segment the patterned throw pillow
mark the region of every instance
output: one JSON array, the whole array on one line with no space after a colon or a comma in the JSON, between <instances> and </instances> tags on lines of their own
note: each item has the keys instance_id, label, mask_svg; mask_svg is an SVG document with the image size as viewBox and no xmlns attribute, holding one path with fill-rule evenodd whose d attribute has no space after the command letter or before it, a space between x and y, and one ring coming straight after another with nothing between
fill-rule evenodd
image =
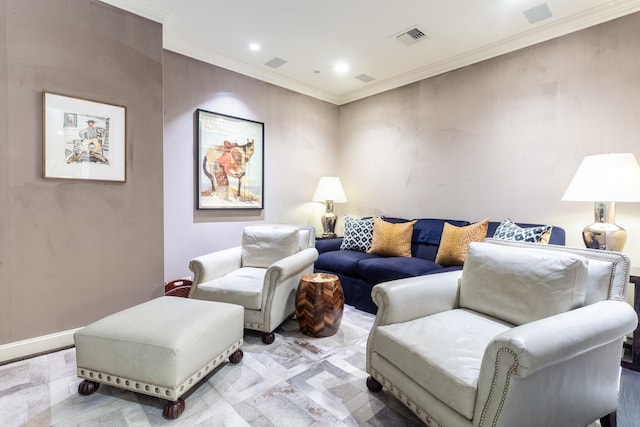
<instances>
[{"instance_id":1,"label":"patterned throw pillow","mask_svg":"<svg viewBox=\"0 0 640 427\"><path fill-rule=\"evenodd\" d=\"M457 227L445 222L439 247L436 255L435 262L443 266L450 266L463 265L468 253L470 242L481 242L486 238L489 219L484 220L464 227Z\"/></svg>"},{"instance_id":2,"label":"patterned throw pillow","mask_svg":"<svg viewBox=\"0 0 640 427\"><path fill-rule=\"evenodd\" d=\"M363 252L368 251L371 246L373 231L373 218L359 219L349 216L345 216L345 234L339 250L351 250Z\"/></svg>"},{"instance_id":3,"label":"patterned throw pillow","mask_svg":"<svg viewBox=\"0 0 640 427\"><path fill-rule=\"evenodd\" d=\"M399 223L392 223L384 221L378 218L374 218L373 237L371 247L367 252L383 256L388 256L411 257L411 242L415 220L409 222Z\"/></svg>"},{"instance_id":4,"label":"patterned throw pillow","mask_svg":"<svg viewBox=\"0 0 640 427\"><path fill-rule=\"evenodd\" d=\"M537 243L548 243L549 235L552 227L550 225L525 228L521 227L514 223L511 219L508 218L503 220L496 230L493 236L494 238L498 239Z\"/></svg>"}]
</instances>

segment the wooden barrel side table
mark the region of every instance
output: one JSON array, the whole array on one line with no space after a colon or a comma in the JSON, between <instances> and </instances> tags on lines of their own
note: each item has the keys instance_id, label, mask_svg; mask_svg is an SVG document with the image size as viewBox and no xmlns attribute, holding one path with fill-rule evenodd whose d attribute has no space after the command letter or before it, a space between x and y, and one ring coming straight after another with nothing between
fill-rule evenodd
<instances>
[{"instance_id":1,"label":"wooden barrel side table","mask_svg":"<svg viewBox=\"0 0 640 427\"><path fill-rule=\"evenodd\" d=\"M316 337L325 337L333 335L338 331L343 314L344 304L344 296L341 283L336 275L323 273L310 273L302 276L296 294L296 308L295 312L300 329L305 335Z\"/></svg>"}]
</instances>

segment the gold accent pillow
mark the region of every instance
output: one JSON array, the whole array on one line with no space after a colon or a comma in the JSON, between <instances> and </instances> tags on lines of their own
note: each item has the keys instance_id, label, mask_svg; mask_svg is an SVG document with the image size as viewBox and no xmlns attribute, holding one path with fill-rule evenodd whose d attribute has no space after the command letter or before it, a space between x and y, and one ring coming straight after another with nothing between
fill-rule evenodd
<instances>
[{"instance_id":1,"label":"gold accent pillow","mask_svg":"<svg viewBox=\"0 0 640 427\"><path fill-rule=\"evenodd\" d=\"M374 217L373 235L372 239L371 248L366 252L384 256L394 256L411 257L411 242L415 220L403 223L390 223Z\"/></svg>"},{"instance_id":2,"label":"gold accent pillow","mask_svg":"<svg viewBox=\"0 0 640 427\"><path fill-rule=\"evenodd\" d=\"M487 236L489 218L484 220L464 227L458 227L445 222L435 262L445 267L450 266L463 265L466 259L470 242L482 242Z\"/></svg>"}]
</instances>

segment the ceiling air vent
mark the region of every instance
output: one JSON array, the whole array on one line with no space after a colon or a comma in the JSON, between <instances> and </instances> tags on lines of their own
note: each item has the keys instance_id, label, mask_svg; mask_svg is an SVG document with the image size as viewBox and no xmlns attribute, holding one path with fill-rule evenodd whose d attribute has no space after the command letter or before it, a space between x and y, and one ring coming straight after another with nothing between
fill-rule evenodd
<instances>
[{"instance_id":1,"label":"ceiling air vent","mask_svg":"<svg viewBox=\"0 0 640 427\"><path fill-rule=\"evenodd\" d=\"M364 83L368 83L376 79L366 74L361 74L357 76L356 75L355 79L359 80Z\"/></svg>"},{"instance_id":2,"label":"ceiling air vent","mask_svg":"<svg viewBox=\"0 0 640 427\"><path fill-rule=\"evenodd\" d=\"M414 44L422 39L426 38L425 33L417 28L412 28L397 35L396 34L396 39L404 44L408 46Z\"/></svg>"},{"instance_id":3,"label":"ceiling air vent","mask_svg":"<svg viewBox=\"0 0 640 427\"><path fill-rule=\"evenodd\" d=\"M265 65L275 69L276 68L278 68L283 65L287 63L288 61L285 60L278 57L274 57L274 58L264 64Z\"/></svg>"},{"instance_id":4,"label":"ceiling air vent","mask_svg":"<svg viewBox=\"0 0 640 427\"><path fill-rule=\"evenodd\" d=\"M546 3L544 3L537 6L527 10L523 12L526 18L531 25L535 23L551 17L552 13Z\"/></svg>"}]
</instances>

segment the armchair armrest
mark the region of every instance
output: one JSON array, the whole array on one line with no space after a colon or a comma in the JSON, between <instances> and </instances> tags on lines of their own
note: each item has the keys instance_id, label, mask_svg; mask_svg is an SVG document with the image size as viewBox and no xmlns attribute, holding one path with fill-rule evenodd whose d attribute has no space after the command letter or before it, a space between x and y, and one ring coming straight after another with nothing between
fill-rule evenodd
<instances>
[{"instance_id":1,"label":"armchair armrest","mask_svg":"<svg viewBox=\"0 0 640 427\"><path fill-rule=\"evenodd\" d=\"M616 340L620 339L635 328L638 320L634 311L627 303L616 301L601 301L596 303L510 329L497 336L487 348L485 356L494 355L499 349L507 348L513 351L518 357L517 376L525 378L553 364L558 364Z\"/></svg>"},{"instance_id":2,"label":"armchair armrest","mask_svg":"<svg viewBox=\"0 0 640 427\"><path fill-rule=\"evenodd\" d=\"M318 256L318 251L314 248L308 248L273 263L267 270L265 277L265 286L271 286L275 284L281 283L294 276L301 273L306 269L313 266L314 263Z\"/></svg>"},{"instance_id":3,"label":"armchair armrest","mask_svg":"<svg viewBox=\"0 0 640 427\"><path fill-rule=\"evenodd\" d=\"M389 324L404 322L455 308L458 304L458 280L462 274L462 270L453 271L390 281L376 285L372 291L372 297L378 308L374 327Z\"/></svg>"},{"instance_id":4,"label":"armchair armrest","mask_svg":"<svg viewBox=\"0 0 640 427\"><path fill-rule=\"evenodd\" d=\"M556 408L563 415L576 422L589 413L593 414L586 424L614 410L617 405L617 390L619 383L621 347L622 340L626 333L634 329L638 321L636 313L627 303L616 301L601 301L596 303L510 329L498 335L486 348L481 366L474 419L501 420L497 425L512 425L519 419L535 416L526 412L536 413L542 426L555 423L542 418L559 415L548 409L543 415L539 412L539 407ZM509 408L501 406L506 399L510 402ZM541 394L541 390L554 390L551 394Z\"/></svg>"},{"instance_id":5,"label":"armchair armrest","mask_svg":"<svg viewBox=\"0 0 640 427\"><path fill-rule=\"evenodd\" d=\"M197 287L198 284L221 277L241 267L241 246L235 247L203 255L192 259L189 264L189 269L194 273L193 288Z\"/></svg>"}]
</instances>

